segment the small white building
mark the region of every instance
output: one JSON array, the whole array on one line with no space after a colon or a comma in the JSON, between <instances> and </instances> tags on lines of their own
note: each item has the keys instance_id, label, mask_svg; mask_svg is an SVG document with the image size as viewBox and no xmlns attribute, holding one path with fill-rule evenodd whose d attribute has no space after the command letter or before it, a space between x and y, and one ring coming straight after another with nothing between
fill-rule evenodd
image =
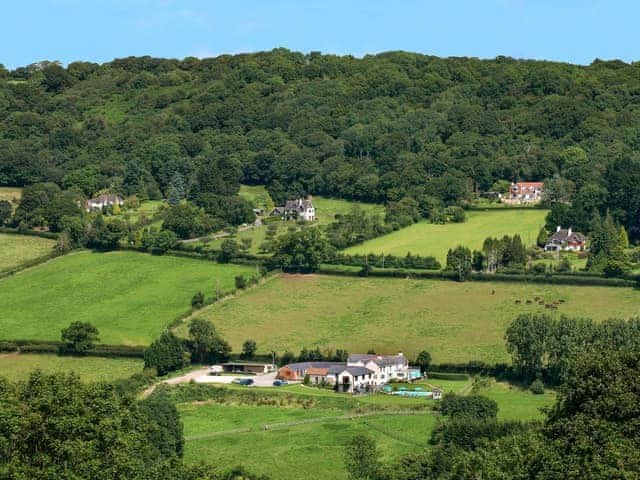
<instances>
[{"instance_id":1,"label":"small white building","mask_svg":"<svg viewBox=\"0 0 640 480\"><path fill-rule=\"evenodd\" d=\"M312 198L310 195L305 198L299 198L295 200L288 200L284 207L277 207L269 214L272 216L279 216L284 220L292 220L301 219L308 222L316 220L316 212L312 202Z\"/></svg>"},{"instance_id":2,"label":"small white building","mask_svg":"<svg viewBox=\"0 0 640 480\"><path fill-rule=\"evenodd\" d=\"M85 204L85 208L87 212L96 209L102 209L103 207L107 207L117 205L121 206L124 204L124 200L121 196L113 194L102 194L96 197L86 200Z\"/></svg>"}]
</instances>

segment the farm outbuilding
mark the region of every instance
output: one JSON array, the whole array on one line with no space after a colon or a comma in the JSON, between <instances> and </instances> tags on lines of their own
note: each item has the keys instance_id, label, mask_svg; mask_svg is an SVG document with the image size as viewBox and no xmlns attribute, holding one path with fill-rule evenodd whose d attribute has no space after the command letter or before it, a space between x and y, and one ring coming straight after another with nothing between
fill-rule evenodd
<instances>
[{"instance_id":1,"label":"farm outbuilding","mask_svg":"<svg viewBox=\"0 0 640 480\"><path fill-rule=\"evenodd\" d=\"M269 373L275 370L274 365L270 363L244 362L228 362L221 365L225 373L240 373L263 374Z\"/></svg>"}]
</instances>

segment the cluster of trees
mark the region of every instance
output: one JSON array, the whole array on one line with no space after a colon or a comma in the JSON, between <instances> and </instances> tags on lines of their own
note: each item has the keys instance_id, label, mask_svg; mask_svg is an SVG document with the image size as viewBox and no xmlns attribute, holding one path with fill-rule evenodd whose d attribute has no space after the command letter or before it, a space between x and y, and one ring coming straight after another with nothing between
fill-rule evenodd
<instances>
[{"instance_id":1,"label":"cluster of trees","mask_svg":"<svg viewBox=\"0 0 640 480\"><path fill-rule=\"evenodd\" d=\"M633 349L640 349L640 319L620 320L613 319L598 323L588 319L571 318L563 315L558 320L546 315L523 314L517 317L507 329L505 336L507 350L512 355L512 363L518 374L523 380L529 382L537 378L541 378L550 383L557 385L561 384L566 380L571 362L571 358L589 347L597 346L604 350Z\"/></svg>"},{"instance_id":2,"label":"cluster of trees","mask_svg":"<svg viewBox=\"0 0 640 480\"><path fill-rule=\"evenodd\" d=\"M448 250L446 260L446 269L458 273L459 280L463 281L468 278L472 271L480 272L485 271L492 273L496 272L499 268L524 268L527 258L527 254L526 249L519 235L517 234L510 236L506 235L501 239L489 237L485 239L483 246L481 251L471 251L468 247L460 246Z\"/></svg>"},{"instance_id":3,"label":"cluster of trees","mask_svg":"<svg viewBox=\"0 0 640 480\"><path fill-rule=\"evenodd\" d=\"M219 334L212 323L206 320L196 318L190 321L188 332L188 339L180 339L171 332L167 330L145 350L144 355L145 368L155 368L159 375L164 375L172 371L181 369L189 365L192 361L198 363L218 363L228 360L231 352L231 347Z\"/></svg>"},{"instance_id":4,"label":"cluster of trees","mask_svg":"<svg viewBox=\"0 0 640 480\"><path fill-rule=\"evenodd\" d=\"M337 252L327 260L330 263L345 265L367 266L382 268L411 268L416 269L439 270L442 266L435 257L429 256L424 257L419 255L413 255L410 253L403 257L381 254L369 254L365 255L359 254L345 254Z\"/></svg>"},{"instance_id":5,"label":"cluster of trees","mask_svg":"<svg viewBox=\"0 0 640 480\"><path fill-rule=\"evenodd\" d=\"M182 461L184 446L183 428L175 404L161 387L147 399L137 400L132 393L122 392L114 385L105 383L91 384L83 383L75 374L59 373L47 375L35 370L26 381L13 383L0 378L0 477L14 479L89 478L93 479L136 480L152 479L167 480L229 480L237 478L258 479L248 472L237 470L225 473L214 472L210 467L185 465Z\"/></svg>"},{"instance_id":6,"label":"cluster of trees","mask_svg":"<svg viewBox=\"0 0 640 480\"><path fill-rule=\"evenodd\" d=\"M391 232L393 229L389 224L385 224L379 216L368 213L358 206L354 206L350 211L344 214L336 215L335 221L327 225L325 233L329 243L337 249L342 249Z\"/></svg>"},{"instance_id":7,"label":"cluster of trees","mask_svg":"<svg viewBox=\"0 0 640 480\"><path fill-rule=\"evenodd\" d=\"M404 52L390 52L362 58L275 50L268 52L203 59L187 58L183 60L129 57L102 64L75 61L64 68L52 61L1 72L0 81L0 151L4 152L0 172L0 185L26 185L46 181L90 195L103 188L145 199L166 197L174 205L187 198L214 218L249 213L245 207L219 209L216 202L241 203L237 195L240 182L266 185L276 203L308 193L388 203L390 222L400 225L416 220L415 204L421 217L442 222L444 207L462 204L477 192L492 189L498 180L548 180L547 199L563 217L560 223L584 230L594 211L610 212L635 240L640 234L640 171L638 114L633 107L639 82L638 65L614 61L596 61L588 66L511 59L440 58Z\"/></svg>"},{"instance_id":8,"label":"cluster of trees","mask_svg":"<svg viewBox=\"0 0 640 480\"><path fill-rule=\"evenodd\" d=\"M485 270L492 273L502 267L523 268L527 259L527 254L526 249L519 235L516 234L511 237L506 235L501 239L490 237L484 240L481 254L482 258L480 261L476 255L476 262L483 262L475 265L482 267L476 270Z\"/></svg>"},{"instance_id":9,"label":"cluster of trees","mask_svg":"<svg viewBox=\"0 0 640 480\"><path fill-rule=\"evenodd\" d=\"M616 225L611 215L608 214L603 220L597 213L592 222L592 231L587 266L587 270L604 273L607 276L615 277L625 275L630 269L630 260L626 252L629 247L629 241L627 233L624 227Z\"/></svg>"},{"instance_id":10,"label":"cluster of trees","mask_svg":"<svg viewBox=\"0 0 640 480\"><path fill-rule=\"evenodd\" d=\"M347 351L343 349L338 349L334 350L329 348L323 351L318 347L310 349L303 347L297 356L293 352L286 351L283 355L279 357L278 362L281 365L285 365L296 362L319 361L323 361L346 362L349 355Z\"/></svg>"}]
</instances>

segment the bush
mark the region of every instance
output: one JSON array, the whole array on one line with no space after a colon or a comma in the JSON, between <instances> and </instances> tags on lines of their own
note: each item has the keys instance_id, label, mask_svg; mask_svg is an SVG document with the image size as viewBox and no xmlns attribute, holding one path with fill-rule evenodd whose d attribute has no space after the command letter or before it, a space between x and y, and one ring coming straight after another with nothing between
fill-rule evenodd
<instances>
[{"instance_id":1,"label":"bush","mask_svg":"<svg viewBox=\"0 0 640 480\"><path fill-rule=\"evenodd\" d=\"M497 417L498 407L497 403L493 400L483 396L478 395L460 396L453 394L446 394L443 399L441 405L441 410L444 415L448 415L452 418L464 418L481 420L484 419L494 419Z\"/></svg>"},{"instance_id":2,"label":"bush","mask_svg":"<svg viewBox=\"0 0 640 480\"><path fill-rule=\"evenodd\" d=\"M205 297L203 293L202 292L198 292L192 297L191 304L192 308L195 309L199 309L203 307L205 301Z\"/></svg>"},{"instance_id":3,"label":"bush","mask_svg":"<svg viewBox=\"0 0 640 480\"><path fill-rule=\"evenodd\" d=\"M242 275L240 275L235 277L235 285L236 289L245 289L247 285L247 281L245 277Z\"/></svg>"},{"instance_id":4,"label":"bush","mask_svg":"<svg viewBox=\"0 0 640 480\"><path fill-rule=\"evenodd\" d=\"M537 379L530 385L530 389L532 393L537 395L544 394L545 392L545 388L543 383L541 380Z\"/></svg>"},{"instance_id":5,"label":"bush","mask_svg":"<svg viewBox=\"0 0 640 480\"><path fill-rule=\"evenodd\" d=\"M83 322L73 322L66 328L61 331L61 340L65 343L60 350L61 354L67 353L83 355L93 348L95 342L99 340L99 333L96 327L89 323Z\"/></svg>"}]
</instances>

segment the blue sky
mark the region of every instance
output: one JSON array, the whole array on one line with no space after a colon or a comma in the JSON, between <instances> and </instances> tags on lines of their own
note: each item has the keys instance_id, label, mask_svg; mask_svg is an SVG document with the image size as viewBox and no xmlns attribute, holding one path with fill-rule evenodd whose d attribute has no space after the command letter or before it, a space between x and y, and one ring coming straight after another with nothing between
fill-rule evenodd
<instances>
[{"instance_id":1,"label":"blue sky","mask_svg":"<svg viewBox=\"0 0 640 480\"><path fill-rule=\"evenodd\" d=\"M361 55L391 50L406 50L442 56L472 56L487 58L504 55L520 58L548 59L586 64L597 58L608 59L617 58L627 61L640 60L640 29L637 25L640 14L640 2L617 0L387 0L126 0L22 0L3 2L0 21L0 62L11 68L45 59L63 61L86 60L100 62L131 55L183 58L187 56L207 57L221 54L267 50L280 46L303 52L315 50L329 53Z\"/></svg>"}]
</instances>

